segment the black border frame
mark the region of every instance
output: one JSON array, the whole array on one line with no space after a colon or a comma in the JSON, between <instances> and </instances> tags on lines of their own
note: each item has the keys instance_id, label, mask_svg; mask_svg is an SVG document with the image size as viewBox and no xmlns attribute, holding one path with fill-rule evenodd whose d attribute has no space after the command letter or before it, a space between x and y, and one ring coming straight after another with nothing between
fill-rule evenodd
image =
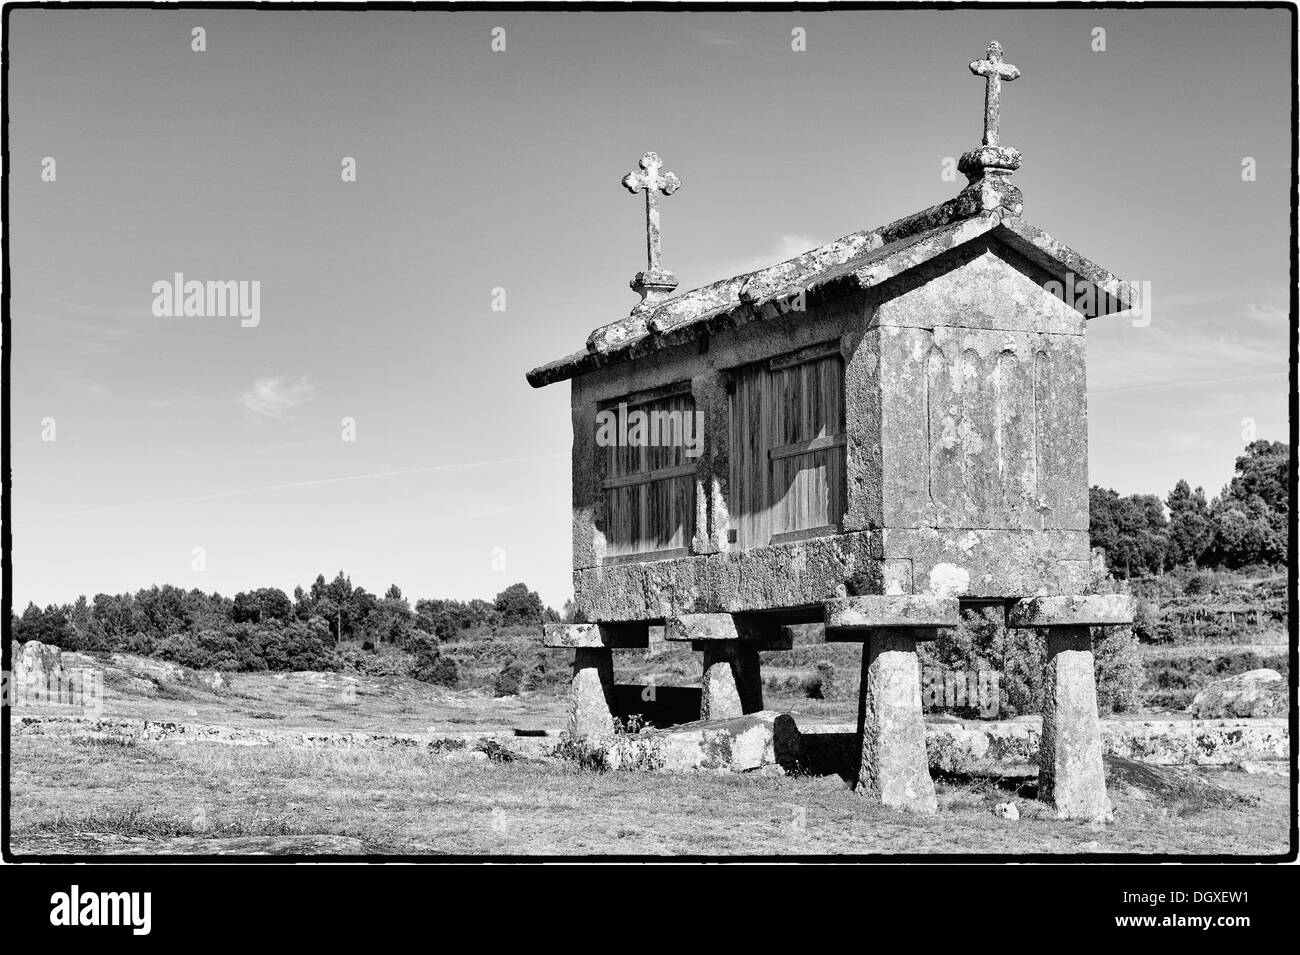
<instances>
[{"instance_id":1,"label":"black border frame","mask_svg":"<svg viewBox=\"0 0 1300 955\"><path fill-rule=\"evenodd\" d=\"M1288 9L1291 13L1291 80L1293 91L1300 88L1297 32L1300 16L1296 3L1282 0L1201 3L1171 0L1137 0L1133 2L974 2L970 0L900 0L896 2L826 2L740 0L732 3L709 0L633 0L625 3L606 0L517 0L453 2L179 2L45 2L5 3L0 51L0 126L0 168L5 172L0 207L4 259L0 269L0 383L3 414L0 418L0 551L0 612L3 641L0 664L10 673L12 593L10 370L12 366L9 189L9 18L12 10L118 10L122 9L185 10L423 11L614 12L725 12L750 13L996 10ZM1224 863L1295 862L1300 852L1300 828L1297 823L1297 672L1297 648L1296 459L1300 428L1297 418L1297 350L1300 345L1297 245L1297 173L1300 168L1300 107L1294 98L1291 111L1291 160L1289 353L1289 396L1291 556L1288 566L1289 683L1292 705L1289 714L1290 772L1290 850L1282 855L1064 854L975 854L733 855L626 856L594 855L274 855L16 855L10 848L10 741L12 706L0 706L0 729L4 743L0 759L0 855L5 863L165 864L244 863L273 864L306 863L570 862L595 861L676 863L707 862L929 863L956 862L992 864L1013 862L1104 863Z\"/></svg>"}]
</instances>

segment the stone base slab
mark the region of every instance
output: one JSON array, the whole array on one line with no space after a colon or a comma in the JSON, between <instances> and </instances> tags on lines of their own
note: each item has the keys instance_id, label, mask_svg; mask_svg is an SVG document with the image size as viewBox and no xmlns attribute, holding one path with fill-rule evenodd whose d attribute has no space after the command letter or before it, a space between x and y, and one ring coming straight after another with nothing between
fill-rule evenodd
<instances>
[{"instance_id":1,"label":"stone base slab","mask_svg":"<svg viewBox=\"0 0 1300 955\"><path fill-rule=\"evenodd\" d=\"M884 591L878 531L862 531L752 549L690 556L639 563L622 563L574 570L575 605L589 620L606 621L650 620L697 613L742 612L820 605L825 600L847 595L850 580L868 591Z\"/></svg>"},{"instance_id":2,"label":"stone base slab","mask_svg":"<svg viewBox=\"0 0 1300 955\"><path fill-rule=\"evenodd\" d=\"M1090 550L1086 510L1081 517L1080 529L976 529L931 526L932 516L922 512L911 516L922 524L912 527L886 526L882 531L882 557L900 567L910 565L910 581L894 575L893 585L903 588L896 592L980 598L1083 593L1090 576Z\"/></svg>"},{"instance_id":3,"label":"stone base slab","mask_svg":"<svg viewBox=\"0 0 1300 955\"><path fill-rule=\"evenodd\" d=\"M852 532L750 549L576 568L573 574L575 606L591 621L661 620L670 616L700 613L737 613L813 606L855 594L884 594L888 588L899 593L981 598L1082 593L1091 571L1087 526L1083 530L979 529L898 527Z\"/></svg>"}]
</instances>

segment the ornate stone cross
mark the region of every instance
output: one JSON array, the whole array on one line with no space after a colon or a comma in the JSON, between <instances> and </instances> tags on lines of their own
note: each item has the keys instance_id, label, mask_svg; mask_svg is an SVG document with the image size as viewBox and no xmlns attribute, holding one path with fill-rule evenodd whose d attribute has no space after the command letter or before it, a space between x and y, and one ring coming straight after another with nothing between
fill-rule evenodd
<instances>
[{"instance_id":1,"label":"ornate stone cross","mask_svg":"<svg viewBox=\"0 0 1300 955\"><path fill-rule=\"evenodd\" d=\"M622 180L623 186L633 193L645 191L646 209L647 270L637 274L629 285L643 296L641 305L652 305L663 298L677 286L677 278L661 268L660 225L658 195L671 196L681 185L681 181L671 172L661 174L662 162L656 153L652 151L646 153L639 162L640 169L626 174Z\"/></svg>"},{"instance_id":2,"label":"ornate stone cross","mask_svg":"<svg viewBox=\"0 0 1300 955\"><path fill-rule=\"evenodd\" d=\"M1000 93L1002 80L1013 81L1021 75L1017 67L1003 62L1003 51L999 42L995 40L987 48L986 59L973 61L968 65L972 73L986 78L986 94L985 117L983 143L987 146L997 146L999 133Z\"/></svg>"}]
</instances>

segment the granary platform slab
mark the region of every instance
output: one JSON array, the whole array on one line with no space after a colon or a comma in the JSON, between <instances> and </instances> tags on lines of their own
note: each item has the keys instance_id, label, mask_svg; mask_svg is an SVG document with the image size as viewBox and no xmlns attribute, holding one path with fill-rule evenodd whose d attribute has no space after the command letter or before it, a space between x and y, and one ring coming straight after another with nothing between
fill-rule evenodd
<instances>
[{"instance_id":1,"label":"granary platform slab","mask_svg":"<svg viewBox=\"0 0 1300 955\"><path fill-rule=\"evenodd\" d=\"M1009 609L1007 615L1007 626L1011 628L1034 628L1121 625L1133 623L1134 601L1130 595L1122 594L1080 595L1036 597L1020 600Z\"/></svg>"},{"instance_id":2,"label":"granary platform slab","mask_svg":"<svg viewBox=\"0 0 1300 955\"><path fill-rule=\"evenodd\" d=\"M771 650L787 650L793 647L793 637L790 631L776 622L769 622L757 619L759 615L748 615L736 616L729 613L706 613L681 615L667 618L665 629L665 640L672 642L690 642L695 650L711 642L737 641L752 649Z\"/></svg>"},{"instance_id":3,"label":"granary platform slab","mask_svg":"<svg viewBox=\"0 0 1300 955\"><path fill-rule=\"evenodd\" d=\"M579 569L574 572L575 604L590 620L627 621L657 619L699 613L742 612L819 605L828 599L847 595L850 581L866 592L883 590L883 573L878 532L861 531L734 552L719 552L646 562L614 564Z\"/></svg>"},{"instance_id":4,"label":"granary platform slab","mask_svg":"<svg viewBox=\"0 0 1300 955\"><path fill-rule=\"evenodd\" d=\"M849 597L828 601L824 605L826 630L859 630L884 628L953 627L960 623L960 604L957 598L922 594L918 595L889 595Z\"/></svg>"},{"instance_id":5,"label":"granary platform slab","mask_svg":"<svg viewBox=\"0 0 1300 955\"><path fill-rule=\"evenodd\" d=\"M543 624L543 646L550 648L580 649L614 648L648 648L650 622L634 622L630 623L599 623Z\"/></svg>"},{"instance_id":6,"label":"granary platform slab","mask_svg":"<svg viewBox=\"0 0 1300 955\"><path fill-rule=\"evenodd\" d=\"M987 530L887 528L845 533L755 548L579 568L573 574L576 607L591 621L661 621L669 617L708 613L743 613L815 606L852 595L933 594L971 598L1006 598L1083 593L1091 567L1087 531L1012 529Z\"/></svg>"}]
</instances>

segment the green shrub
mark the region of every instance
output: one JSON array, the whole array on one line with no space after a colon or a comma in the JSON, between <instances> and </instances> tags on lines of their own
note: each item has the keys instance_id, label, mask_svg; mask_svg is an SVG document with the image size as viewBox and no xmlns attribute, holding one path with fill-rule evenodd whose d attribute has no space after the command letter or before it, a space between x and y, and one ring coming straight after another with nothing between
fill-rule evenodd
<instances>
[{"instance_id":1,"label":"green shrub","mask_svg":"<svg viewBox=\"0 0 1300 955\"><path fill-rule=\"evenodd\" d=\"M552 756L572 764L581 771L604 772L610 768L605 750L601 746L591 743L584 737L574 737L565 731L551 752Z\"/></svg>"},{"instance_id":2,"label":"green shrub","mask_svg":"<svg viewBox=\"0 0 1300 955\"><path fill-rule=\"evenodd\" d=\"M337 662L330 644L330 636L326 625L319 617L307 622L296 621L278 628L259 630L255 636L259 644L261 660L265 669L298 671L317 670L332 670L337 668Z\"/></svg>"},{"instance_id":3,"label":"green shrub","mask_svg":"<svg viewBox=\"0 0 1300 955\"><path fill-rule=\"evenodd\" d=\"M815 664L815 673L801 681L800 689L803 695L809 699L826 700L831 698L836 689L835 668L833 663L822 660Z\"/></svg>"},{"instance_id":4,"label":"green shrub","mask_svg":"<svg viewBox=\"0 0 1300 955\"><path fill-rule=\"evenodd\" d=\"M358 650L354 647L344 647L336 653L337 669L376 677L397 676L410 676L413 662L412 656L408 652L389 645L380 645L372 652Z\"/></svg>"},{"instance_id":5,"label":"green shrub","mask_svg":"<svg viewBox=\"0 0 1300 955\"><path fill-rule=\"evenodd\" d=\"M1133 711L1142 701L1142 693L1145 682L1145 674L1137 638L1130 628L1109 627L1093 629L1098 711L1102 714Z\"/></svg>"},{"instance_id":6,"label":"green shrub","mask_svg":"<svg viewBox=\"0 0 1300 955\"><path fill-rule=\"evenodd\" d=\"M522 686L524 678L524 669L518 658L514 658L499 671L494 680L492 690L495 697L518 695Z\"/></svg>"},{"instance_id":7,"label":"green shrub","mask_svg":"<svg viewBox=\"0 0 1300 955\"><path fill-rule=\"evenodd\" d=\"M411 676L415 679L427 683L454 688L459 683L459 670L455 660L441 654L437 639L426 634L416 638L410 642L409 649L413 657Z\"/></svg>"},{"instance_id":8,"label":"green shrub","mask_svg":"<svg viewBox=\"0 0 1300 955\"><path fill-rule=\"evenodd\" d=\"M960 626L942 630L936 640L922 645L919 651L923 667L967 672L996 671L999 675L999 716L1005 718L1041 712L1043 700L1043 671L1046 649L1044 631L1006 628L1004 613L1000 607L963 610ZM1128 628L1109 634L1100 628L1094 631L1095 668L1099 710L1104 713L1135 708L1141 700L1144 672L1136 641Z\"/></svg>"}]
</instances>

